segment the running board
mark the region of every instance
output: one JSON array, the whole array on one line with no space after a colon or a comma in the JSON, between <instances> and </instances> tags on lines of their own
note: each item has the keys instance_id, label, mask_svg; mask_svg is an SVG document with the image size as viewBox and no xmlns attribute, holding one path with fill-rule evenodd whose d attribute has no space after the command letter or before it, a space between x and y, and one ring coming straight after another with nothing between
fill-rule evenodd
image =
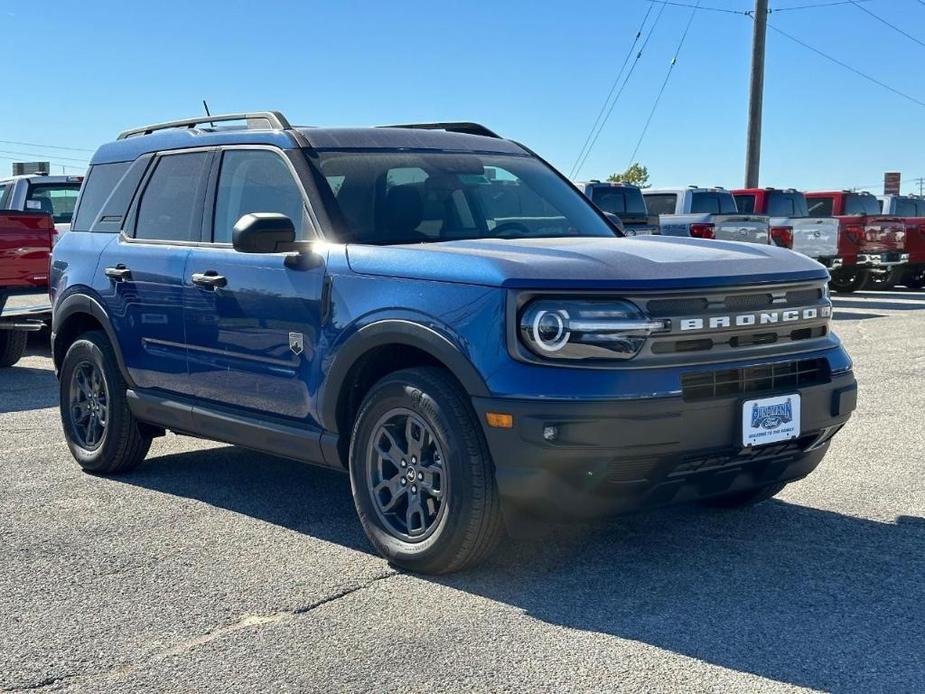
<instances>
[{"instance_id":1,"label":"running board","mask_svg":"<svg viewBox=\"0 0 925 694\"><path fill-rule=\"evenodd\" d=\"M248 417L229 413L164 396L129 389L126 393L129 408L139 421L155 425L180 433L218 441L281 457L342 470L343 466L336 460L326 462L322 450L322 434L321 430L296 427L252 416Z\"/></svg>"}]
</instances>

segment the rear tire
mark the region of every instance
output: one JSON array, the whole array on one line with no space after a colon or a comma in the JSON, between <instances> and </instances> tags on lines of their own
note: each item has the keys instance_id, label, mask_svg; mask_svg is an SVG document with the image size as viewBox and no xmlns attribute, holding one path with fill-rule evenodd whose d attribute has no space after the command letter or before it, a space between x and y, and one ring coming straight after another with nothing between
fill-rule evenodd
<instances>
[{"instance_id":1,"label":"rear tire","mask_svg":"<svg viewBox=\"0 0 925 694\"><path fill-rule=\"evenodd\" d=\"M925 285L925 269L920 269L908 271L900 283L911 289L922 289Z\"/></svg>"},{"instance_id":2,"label":"rear tire","mask_svg":"<svg viewBox=\"0 0 925 694\"><path fill-rule=\"evenodd\" d=\"M28 333L24 331L12 330L0 330L0 368L5 368L15 365L23 356L26 350Z\"/></svg>"},{"instance_id":3,"label":"rear tire","mask_svg":"<svg viewBox=\"0 0 925 694\"><path fill-rule=\"evenodd\" d=\"M420 573L436 574L458 571L479 563L494 550L503 534L503 523L491 459L482 433L467 397L444 370L429 367L401 370L380 380L365 397L353 430L349 460L351 484L356 509L365 532L377 551L396 566Z\"/></svg>"},{"instance_id":4,"label":"rear tire","mask_svg":"<svg viewBox=\"0 0 925 694\"><path fill-rule=\"evenodd\" d=\"M68 446L74 458L86 472L104 475L124 473L136 468L143 460L151 444L151 436L145 433L127 405L126 392L127 386L119 369L113 349L104 332L92 331L82 335L68 348L62 364L59 387L61 420Z\"/></svg>"},{"instance_id":5,"label":"rear tire","mask_svg":"<svg viewBox=\"0 0 925 694\"><path fill-rule=\"evenodd\" d=\"M861 270L840 270L832 274L829 284L831 290L841 293L850 293L856 291L861 288L866 278L866 273Z\"/></svg>"},{"instance_id":6,"label":"rear tire","mask_svg":"<svg viewBox=\"0 0 925 694\"><path fill-rule=\"evenodd\" d=\"M778 494L786 487L786 483L775 483L741 492L705 499L700 502L707 507L721 509L732 509L746 507L754 505L770 499Z\"/></svg>"},{"instance_id":7,"label":"rear tire","mask_svg":"<svg viewBox=\"0 0 925 694\"><path fill-rule=\"evenodd\" d=\"M896 270L890 270L885 273L868 273L862 284L862 289L876 291L886 291L892 289L897 283Z\"/></svg>"}]
</instances>

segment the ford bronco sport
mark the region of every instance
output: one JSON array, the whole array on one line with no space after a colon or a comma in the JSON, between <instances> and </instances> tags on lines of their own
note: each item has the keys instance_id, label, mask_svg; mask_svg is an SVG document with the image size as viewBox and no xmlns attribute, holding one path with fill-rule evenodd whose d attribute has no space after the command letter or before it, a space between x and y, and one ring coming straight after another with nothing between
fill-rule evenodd
<instances>
[{"instance_id":1,"label":"ford bronco sport","mask_svg":"<svg viewBox=\"0 0 925 694\"><path fill-rule=\"evenodd\" d=\"M649 236L627 239L571 183L529 149L470 122L349 129L292 127L280 113L268 112L191 119L130 130L95 152L72 227L53 250L53 359L59 374L62 424L71 451L84 470L99 474L124 473L143 461L153 437L170 430L348 471L359 518L374 547L398 566L424 572L448 572L472 565L490 552L505 529L537 516L588 516L694 499L729 508L766 499L813 471L857 403L851 361L831 329L826 269L808 258L774 246Z\"/></svg>"}]
</instances>

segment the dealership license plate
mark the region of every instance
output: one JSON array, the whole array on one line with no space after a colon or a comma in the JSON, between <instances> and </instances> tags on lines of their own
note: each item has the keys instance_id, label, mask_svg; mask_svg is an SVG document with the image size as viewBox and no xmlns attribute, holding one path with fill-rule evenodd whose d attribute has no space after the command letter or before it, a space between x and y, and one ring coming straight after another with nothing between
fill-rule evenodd
<instances>
[{"instance_id":1,"label":"dealership license plate","mask_svg":"<svg viewBox=\"0 0 925 694\"><path fill-rule=\"evenodd\" d=\"M743 405L743 416L742 423L743 443L746 447L757 446L794 439L800 435L800 412L801 399L799 394L794 394L746 401Z\"/></svg>"}]
</instances>

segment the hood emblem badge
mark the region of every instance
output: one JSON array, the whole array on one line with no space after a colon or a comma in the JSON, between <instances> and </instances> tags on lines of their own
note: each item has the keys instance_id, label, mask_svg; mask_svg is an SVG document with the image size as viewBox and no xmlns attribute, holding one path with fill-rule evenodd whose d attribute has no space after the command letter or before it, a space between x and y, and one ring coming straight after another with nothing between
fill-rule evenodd
<instances>
[{"instance_id":1,"label":"hood emblem badge","mask_svg":"<svg viewBox=\"0 0 925 694\"><path fill-rule=\"evenodd\" d=\"M304 349L304 337L302 333L294 332L289 332L289 346L292 352L297 355L301 355Z\"/></svg>"}]
</instances>

